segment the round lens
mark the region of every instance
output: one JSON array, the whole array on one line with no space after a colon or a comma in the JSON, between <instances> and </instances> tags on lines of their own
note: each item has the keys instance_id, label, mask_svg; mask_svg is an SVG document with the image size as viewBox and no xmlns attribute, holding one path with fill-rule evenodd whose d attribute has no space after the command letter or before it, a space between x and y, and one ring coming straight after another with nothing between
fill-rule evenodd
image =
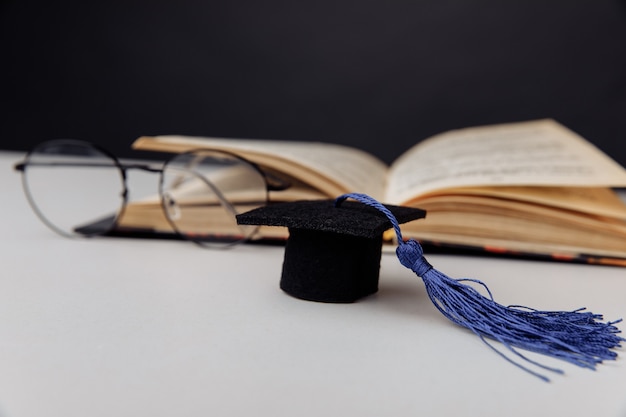
<instances>
[{"instance_id":1,"label":"round lens","mask_svg":"<svg viewBox=\"0 0 626 417\"><path fill-rule=\"evenodd\" d=\"M87 236L103 234L112 228L124 204L124 181L118 163L110 156L86 142L66 140L60 140L43 143L29 153L26 158L23 178L26 195L33 209L50 228L65 236Z\"/></svg>"},{"instance_id":2,"label":"round lens","mask_svg":"<svg viewBox=\"0 0 626 417\"><path fill-rule=\"evenodd\" d=\"M200 244L212 246L228 245L250 239L258 227L237 225L235 215L265 205L267 200L267 187L263 174L252 164L236 156L216 151L200 150L177 155L165 165L160 186L163 208L170 222L176 231L184 237Z\"/></svg>"}]
</instances>

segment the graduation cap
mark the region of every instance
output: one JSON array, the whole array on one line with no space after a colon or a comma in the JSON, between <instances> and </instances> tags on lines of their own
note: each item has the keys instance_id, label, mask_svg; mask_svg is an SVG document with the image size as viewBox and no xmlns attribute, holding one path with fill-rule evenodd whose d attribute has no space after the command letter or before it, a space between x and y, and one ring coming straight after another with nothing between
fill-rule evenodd
<instances>
[{"instance_id":1,"label":"graduation cap","mask_svg":"<svg viewBox=\"0 0 626 417\"><path fill-rule=\"evenodd\" d=\"M554 357L582 367L593 369L604 360L616 359L617 353L613 351L623 341L615 324L622 321L602 322L603 316L579 309L568 311L542 311L522 306L504 306L496 302L485 284L477 279L453 279L434 268L424 257L422 247L415 239L403 240L399 224L426 216L423 211L405 207L387 206L364 194L351 193L340 196L334 201L306 201L272 205L236 216L239 224L256 225L287 226L290 232L286 247L280 287L293 296L309 300L332 302L350 302L377 291L383 232L393 226L398 244L396 253L401 264L410 269L423 280L429 297L439 311L451 321L470 330L492 349L513 364L546 381L550 379L530 367L561 373L560 369L545 366L520 354L518 348ZM502 343L506 348L505 352L496 349L489 340ZM356 200L360 203L344 201L348 199Z\"/></svg>"},{"instance_id":2,"label":"graduation cap","mask_svg":"<svg viewBox=\"0 0 626 417\"><path fill-rule=\"evenodd\" d=\"M337 208L332 200L318 200L274 204L256 209L237 216L238 224L253 225L284 226L289 228L289 237L286 245L280 287L285 292L295 297L312 301L342 303L349 303L376 292L378 285L383 233L392 227L392 223L387 216L377 209L357 202L346 202ZM423 218L426 213L422 210L408 207L386 206L400 223Z\"/></svg>"}]
</instances>

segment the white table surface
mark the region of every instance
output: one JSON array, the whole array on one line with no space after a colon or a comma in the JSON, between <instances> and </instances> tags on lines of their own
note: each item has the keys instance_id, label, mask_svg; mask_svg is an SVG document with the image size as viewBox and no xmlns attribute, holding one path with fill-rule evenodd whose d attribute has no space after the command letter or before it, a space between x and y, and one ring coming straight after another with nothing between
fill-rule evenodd
<instances>
[{"instance_id":1,"label":"white table surface","mask_svg":"<svg viewBox=\"0 0 626 417\"><path fill-rule=\"evenodd\" d=\"M0 417L195 416L588 416L626 416L626 349L620 348L618 361L603 363L596 372L541 357L542 362L562 367L566 373L547 384L509 364L484 345L475 335L448 322L429 301L421 280L399 264L393 254L383 254L379 293L353 304L329 304L301 301L284 294L278 287L283 255L282 247L244 245L225 251L203 250L187 242L112 238L73 240L54 235L34 216L23 195L19 175L11 170L21 153L0 152L0 182L3 214L0 224ZM571 309L584 306L610 320L626 316L626 269L621 268L474 257L432 255L429 262L453 277L482 278L502 304L522 304L542 309Z\"/></svg>"}]
</instances>

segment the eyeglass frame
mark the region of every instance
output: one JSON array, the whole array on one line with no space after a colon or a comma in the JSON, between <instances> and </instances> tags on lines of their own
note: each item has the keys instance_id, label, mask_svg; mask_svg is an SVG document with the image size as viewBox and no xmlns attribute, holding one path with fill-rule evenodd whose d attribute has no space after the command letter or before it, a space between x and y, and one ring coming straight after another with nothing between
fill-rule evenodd
<instances>
[{"instance_id":1,"label":"eyeglass frame","mask_svg":"<svg viewBox=\"0 0 626 417\"><path fill-rule=\"evenodd\" d=\"M167 220L176 235L184 240L188 240L203 247L200 242L189 238L179 231L167 213L162 188L164 178L163 174L165 168L170 161L181 155L202 152L213 152L231 157L250 165L265 181L266 204L270 204L270 191L282 191L288 189L292 184L286 180L273 175L262 169L258 164L232 152L219 149L205 148L194 148L176 154L162 162L140 163L124 163L115 155L108 150L92 142L74 139L54 139L39 143L29 150L22 161L18 162L13 166L14 170L21 173L23 190L32 209L43 223L54 231L63 236L71 238L77 237L86 238L111 235L115 231L118 220L122 217L129 201L129 191L127 170L137 170L159 174L158 190L161 206ZM121 177L122 182L121 207L115 215L115 220L107 231L90 234L71 235L63 231L49 221L39 208L30 193L25 174L29 163L29 157L38 147L50 143L59 143L83 145L89 146L112 160ZM232 206L215 185L204 176L194 170L188 170L202 180L216 195L222 203L226 203L230 211L234 213ZM242 243L249 240L251 236L233 243ZM84 162L84 166L98 166L98 164ZM81 162L72 164L72 166L82 166ZM65 162L58 165L70 166ZM154 165L160 163L160 168Z\"/></svg>"}]
</instances>

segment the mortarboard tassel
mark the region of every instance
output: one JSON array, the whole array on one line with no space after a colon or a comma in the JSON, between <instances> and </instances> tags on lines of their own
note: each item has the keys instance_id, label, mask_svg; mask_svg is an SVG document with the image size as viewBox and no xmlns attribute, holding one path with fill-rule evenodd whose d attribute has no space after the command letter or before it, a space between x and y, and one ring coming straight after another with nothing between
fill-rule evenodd
<instances>
[{"instance_id":1,"label":"mortarboard tassel","mask_svg":"<svg viewBox=\"0 0 626 417\"><path fill-rule=\"evenodd\" d=\"M515 356L526 362L547 370L563 374L562 370L543 365L521 354L516 348L551 356L585 368L593 369L604 360L615 360L618 354L610 349L621 347L620 342L626 340L618 336L620 330L614 325L621 320L604 323L602 315L585 312L583 308L571 311L541 311L521 306L504 306L494 301L491 293L483 282L473 279L452 279L434 268L425 260L420 243L412 239L405 242L402 237L399 225L394 216L383 204L365 194L352 193L343 195L337 198L335 204L337 206L346 199L351 198L379 210L386 215L392 224L398 240L397 255L402 265L410 269L423 279L428 295L437 308L451 321L469 329L477 335L492 349L513 364L538 377L545 381L550 381L547 377L514 360L509 356L494 347L487 339L491 339L501 343ZM465 283L475 283L485 290L489 297L483 295L473 287Z\"/></svg>"}]
</instances>

